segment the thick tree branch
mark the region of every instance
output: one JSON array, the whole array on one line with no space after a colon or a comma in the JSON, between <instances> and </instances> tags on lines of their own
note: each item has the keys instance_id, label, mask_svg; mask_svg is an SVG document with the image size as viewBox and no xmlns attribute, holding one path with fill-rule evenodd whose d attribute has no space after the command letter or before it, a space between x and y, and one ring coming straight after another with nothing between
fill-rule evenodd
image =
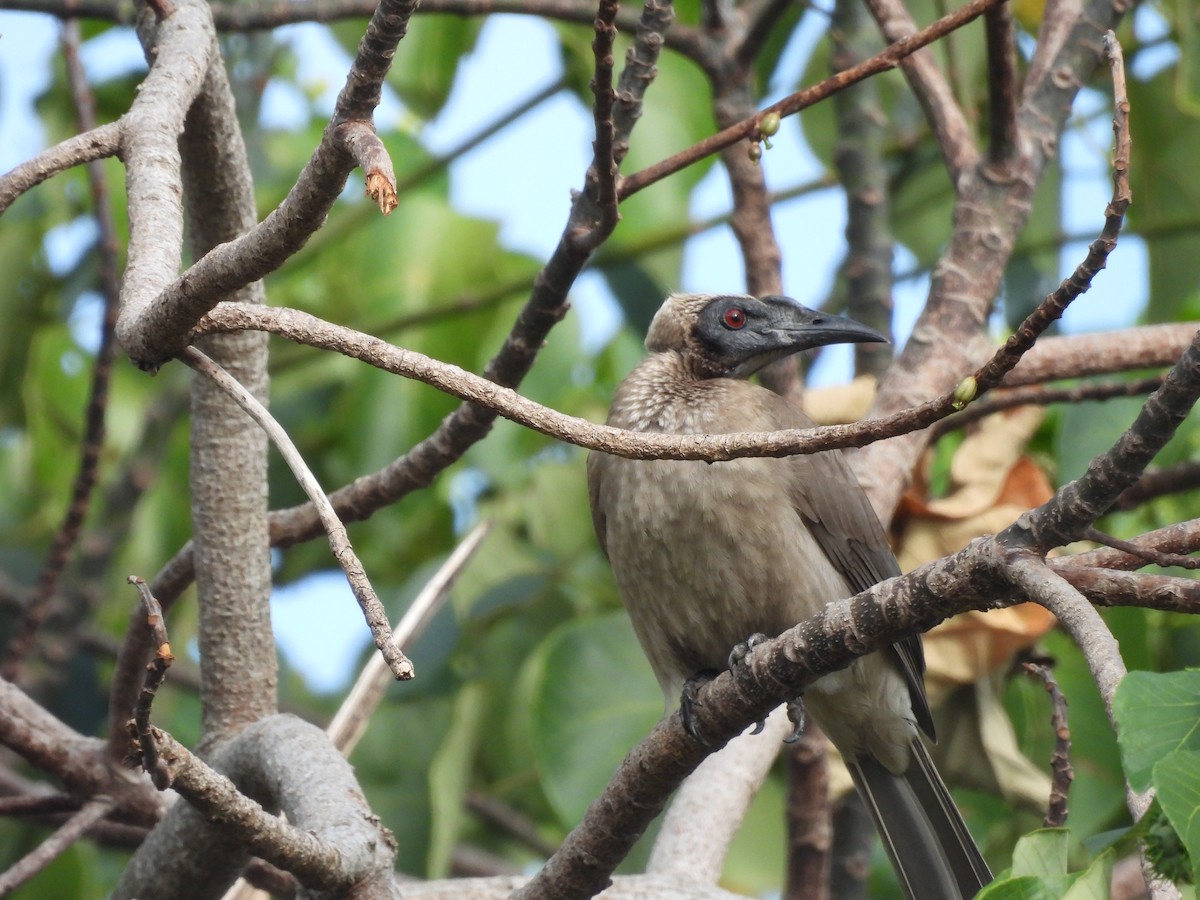
<instances>
[{"instance_id":1,"label":"thick tree branch","mask_svg":"<svg viewBox=\"0 0 1200 900\"><path fill-rule=\"evenodd\" d=\"M345 140L356 133L340 127L348 121L359 121L368 127L396 46L406 32L416 0L383 0L375 10L320 143L285 199L266 219L243 235L216 246L173 283L159 285L141 301L137 336L119 330L123 343L136 363L152 370L180 351L186 342L187 332L203 314L227 295L271 273L299 250L322 223L341 191L355 161Z\"/></svg>"},{"instance_id":2,"label":"thick tree branch","mask_svg":"<svg viewBox=\"0 0 1200 900\"><path fill-rule=\"evenodd\" d=\"M1008 388L1068 378L1077 378L1143 369L1166 367L1174 364L1190 344L1195 334L1200 328L1200 322L1182 322L1160 325L1151 325L1109 332L1041 338L1005 378L1003 384Z\"/></svg>"},{"instance_id":3,"label":"thick tree branch","mask_svg":"<svg viewBox=\"0 0 1200 900\"><path fill-rule=\"evenodd\" d=\"M254 854L295 875L302 884L316 891L343 892L353 888L357 898L397 898L393 874L395 842L368 808L349 766L320 730L292 716L280 715L257 722L216 751L211 768L163 732L154 730L159 753L172 772L172 785L200 815L178 816L190 828L186 838L193 852L203 851L213 838L247 847ZM180 884L161 879L143 887L138 899L207 897L221 881L230 882L236 874L225 857L208 857L210 870L197 874L196 883ZM129 897L133 883L128 872L116 892L116 897ZM286 814L287 824L275 816L276 811Z\"/></svg>"},{"instance_id":4,"label":"thick tree branch","mask_svg":"<svg viewBox=\"0 0 1200 900\"><path fill-rule=\"evenodd\" d=\"M1032 208L1033 193L1052 154L1079 83L1069 79L1055 88L1046 87L1025 100L1018 115L1020 154L1002 178L986 166L974 167L957 180L953 232L949 246L934 270L929 298L904 349L881 384L872 411L884 415L913 406L961 381L964 372L976 368L987 353L986 323L1019 230L1024 226ZM924 445L922 436L913 436L855 455L854 468L882 521L889 521ZM1095 5L1095 16L1080 24L1080 32L1074 36L1070 57L1058 61L1066 70L1087 77L1101 60L1106 30L1118 23L1125 9L1112 3ZM1114 127L1126 127L1127 119L1114 114ZM1114 202L1121 193L1114 189Z\"/></svg>"},{"instance_id":5,"label":"thick tree branch","mask_svg":"<svg viewBox=\"0 0 1200 900\"><path fill-rule=\"evenodd\" d=\"M1067 564L1073 557L1049 559L1050 568L1062 577L1094 605L1108 607L1129 606L1195 615L1200 612L1200 581L1190 578L1135 573L1114 569L1108 569Z\"/></svg>"}]
</instances>

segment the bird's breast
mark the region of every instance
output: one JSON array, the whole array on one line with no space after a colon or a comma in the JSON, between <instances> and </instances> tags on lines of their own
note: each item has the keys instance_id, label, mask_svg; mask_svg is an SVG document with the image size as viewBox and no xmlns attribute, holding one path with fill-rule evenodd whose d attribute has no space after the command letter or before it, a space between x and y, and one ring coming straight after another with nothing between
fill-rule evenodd
<instances>
[{"instance_id":1,"label":"bird's breast","mask_svg":"<svg viewBox=\"0 0 1200 900\"><path fill-rule=\"evenodd\" d=\"M703 669L724 669L730 649L753 633L778 634L835 598L849 594L847 583L827 564L820 548L793 508L783 479L787 472L776 460L747 459L711 464L689 461L637 461L609 458L601 487L606 523L606 544L615 577L639 637L665 691L673 695L683 680Z\"/></svg>"}]
</instances>

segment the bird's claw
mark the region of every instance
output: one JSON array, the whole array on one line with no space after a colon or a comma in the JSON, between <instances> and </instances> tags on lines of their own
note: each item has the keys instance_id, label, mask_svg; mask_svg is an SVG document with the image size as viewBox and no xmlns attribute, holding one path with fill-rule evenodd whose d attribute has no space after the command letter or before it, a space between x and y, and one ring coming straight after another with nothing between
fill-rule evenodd
<instances>
[{"instance_id":1,"label":"bird's claw","mask_svg":"<svg viewBox=\"0 0 1200 900\"><path fill-rule=\"evenodd\" d=\"M786 702L788 719L794 724L794 731L783 741L789 744L797 742L803 734L806 724L806 710L802 696Z\"/></svg>"},{"instance_id":2,"label":"bird's claw","mask_svg":"<svg viewBox=\"0 0 1200 900\"><path fill-rule=\"evenodd\" d=\"M744 663L754 648L765 641L769 640L768 636L762 633L754 633L744 641L737 644L731 649L727 660L728 668L732 670ZM765 729L765 719L760 719L749 734L757 735Z\"/></svg>"},{"instance_id":3,"label":"bird's claw","mask_svg":"<svg viewBox=\"0 0 1200 900\"><path fill-rule=\"evenodd\" d=\"M728 668L732 670L745 661L756 646L769 640L768 636L762 633L756 633L751 635L744 641L737 644L731 649L727 661Z\"/></svg>"},{"instance_id":4,"label":"bird's claw","mask_svg":"<svg viewBox=\"0 0 1200 900\"><path fill-rule=\"evenodd\" d=\"M709 669L697 673L683 683L681 694L680 712L684 729L697 742L710 749L717 749L718 745L710 741L700 730L695 718L696 700L698 692L703 685L715 678L718 673L714 670Z\"/></svg>"}]
</instances>

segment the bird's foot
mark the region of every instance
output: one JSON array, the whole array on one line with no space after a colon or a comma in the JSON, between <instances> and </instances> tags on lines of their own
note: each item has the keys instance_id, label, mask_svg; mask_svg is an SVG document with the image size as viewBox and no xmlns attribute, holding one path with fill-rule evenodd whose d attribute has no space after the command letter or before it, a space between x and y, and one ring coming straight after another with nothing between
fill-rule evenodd
<instances>
[{"instance_id":1,"label":"bird's foot","mask_svg":"<svg viewBox=\"0 0 1200 900\"><path fill-rule=\"evenodd\" d=\"M728 668L732 670L747 659L755 647L769 640L768 636L762 633L756 633L751 635L743 642L736 644L730 651L727 662Z\"/></svg>"},{"instance_id":2,"label":"bird's foot","mask_svg":"<svg viewBox=\"0 0 1200 900\"><path fill-rule=\"evenodd\" d=\"M805 729L806 723L806 710L802 696L786 702L787 714L794 727L793 733L783 740L789 744L794 743L799 740Z\"/></svg>"},{"instance_id":3,"label":"bird's foot","mask_svg":"<svg viewBox=\"0 0 1200 900\"><path fill-rule=\"evenodd\" d=\"M731 670L744 663L751 653L754 647L770 639L764 633L756 633L751 635L743 642L739 643L732 648L728 657L728 668ZM761 719L755 725L750 734L757 735L765 729L765 719Z\"/></svg>"},{"instance_id":4,"label":"bird's foot","mask_svg":"<svg viewBox=\"0 0 1200 900\"><path fill-rule=\"evenodd\" d=\"M683 683L681 695L680 710L683 726L686 732L697 741L708 748L715 749L716 745L711 742L701 732L695 719L696 701L697 695L701 687L715 678L719 673L713 669L706 669L697 673Z\"/></svg>"}]
</instances>

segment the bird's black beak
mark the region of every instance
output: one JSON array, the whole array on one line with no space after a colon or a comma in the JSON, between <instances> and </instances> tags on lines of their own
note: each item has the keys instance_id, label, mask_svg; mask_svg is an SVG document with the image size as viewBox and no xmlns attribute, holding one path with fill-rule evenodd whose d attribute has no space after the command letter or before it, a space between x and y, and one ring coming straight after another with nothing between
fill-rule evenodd
<instances>
[{"instance_id":1,"label":"bird's black beak","mask_svg":"<svg viewBox=\"0 0 1200 900\"><path fill-rule=\"evenodd\" d=\"M789 352L797 352L826 345L846 343L888 342L887 338L868 326L849 318L829 314L808 308L787 297L771 296L761 298L771 311L771 321L768 327L774 334L779 349L786 347Z\"/></svg>"}]
</instances>

